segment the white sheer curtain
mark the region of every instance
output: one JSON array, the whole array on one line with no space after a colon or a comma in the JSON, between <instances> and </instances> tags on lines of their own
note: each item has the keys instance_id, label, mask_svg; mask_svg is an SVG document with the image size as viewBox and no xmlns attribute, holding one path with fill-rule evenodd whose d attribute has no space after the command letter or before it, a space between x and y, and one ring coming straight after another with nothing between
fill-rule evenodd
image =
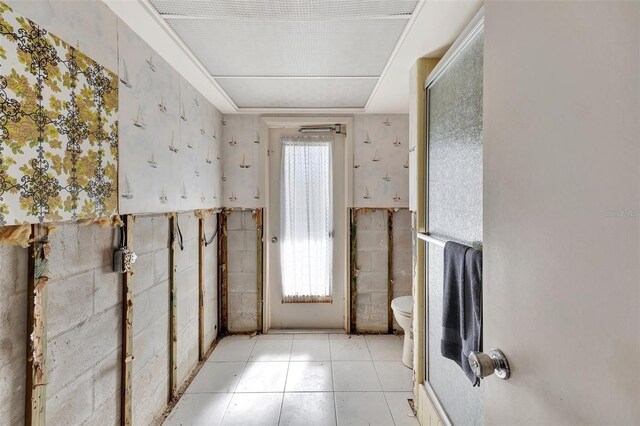
<instances>
[{"instance_id":1,"label":"white sheer curtain","mask_svg":"<svg viewBox=\"0 0 640 426\"><path fill-rule=\"evenodd\" d=\"M332 239L333 223L332 146L333 136L317 136L305 137L282 137L281 222L281 264L283 303L306 302L332 302L332 293L333 243Z\"/></svg>"}]
</instances>

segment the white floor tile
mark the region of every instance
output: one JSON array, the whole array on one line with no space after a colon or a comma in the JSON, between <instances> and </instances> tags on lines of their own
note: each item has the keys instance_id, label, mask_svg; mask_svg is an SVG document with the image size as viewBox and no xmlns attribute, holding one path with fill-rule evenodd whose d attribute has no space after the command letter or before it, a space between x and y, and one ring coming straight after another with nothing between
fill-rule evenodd
<instances>
[{"instance_id":1,"label":"white floor tile","mask_svg":"<svg viewBox=\"0 0 640 426\"><path fill-rule=\"evenodd\" d=\"M380 336L366 336L365 339L371 356L374 361L398 361L402 359L403 343L402 339L400 337L392 335L382 335Z\"/></svg>"},{"instance_id":2,"label":"white floor tile","mask_svg":"<svg viewBox=\"0 0 640 426\"><path fill-rule=\"evenodd\" d=\"M324 392L322 393L285 393L280 418L279 426L332 426L336 424L335 415L334 396L332 392Z\"/></svg>"},{"instance_id":3,"label":"white floor tile","mask_svg":"<svg viewBox=\"0 0 640 426\"><path fill-rule=\"evenodd\" d=\"M249 362L246 366L243 374L236 389L236 392L284 392L289 362Z\"/></svg>"},{"instance_id":4,"label":"white floor tile","mask_svg":"<svg viewBox=\"0 0 640 426\"><path fill-rule=\"evenodd\" d=\"M412 389L412 380L413 372L400 361L376 361L374 364L381 384L384 391L388 392L411 391Z\"/></svg>"},{"instance_id":5,"label":"white floor tile","mask_svg":"<svg viewBox=\"0 0 640 426\"><path fill-rule=\"evenodd\" d=\"M396 426L418 426L419 424L408 402L408 399L413 399L413 394L410 392L385 392L385 396L393 418L394 422Z\"/></svg>"},{"instance_id":6,"label":"white floor tile","mask_svg":"<svg viewBox=\"0 0 640 426\"><path fill-rule=\"evenodd\" d=\"M334 391L361 391L365 392L372 391L382 391L382 390L373 362L357 362L332 362L334 386Z\"/></svg>"},{"instance_id":7,"label":"white floor tile","mask_svg":"<svg viewBox=\"0 0 640 426\"><path fill-rule=\"evenodd\" d=\"M312 339L315 340L319 339L328 341L329 337L329 334L325 333L321 333L310 332L306 333L296 333L294 336L294 340Z\"/></svg>"},{"instance_id":8,"label":"white floor tile","mask_svg":"<svg viewBox=\"0 0 640 426\"><path fill-rule=\"evenodd\" d=\"M251 361L289 361L291 353L293 338L273 338L270 336L260 336L261 338L257 341L249 359Z\"/></svg>"},{"instance_id":9,"label":"white floor tile","mask_svg":"<svg viewBox=\"0 0 640 426\"><path fill-rule=\"evenodd\" d=\"M337 421L337 426L345 426L349 425L354 426L393 426L394 424L385 398L383 392L336 392L335 397Z\"/></svg>"},{"instance_id":10,"label":"white floor tile","mask_svg":"<svg viewBox=\"0 0 640 426\"><path fill-rule=\"evenodd\" d=\"M167 419L164 424L170 426L177 425L219 425L221 422L233 395L229 393L217 393L215 394L185 394L180 400Z\"/></svg>"},{"instance_id":11,"label":"white floor tile","mask_svg":"<svg viewBox=\"0 0 640 426\"><path fill-rule=\"evenodd\" d=\"M217 345L208 361L234 361L238 362L243 361L248 361L251 353L256 343L256 339L248 339L232 338L226 337Z\"/></svg>"},{"instance_id":12,"label":"white floor tile","mask_svg":"<svg viewBox=\"0 0 640 426\"><path fill-rule=\"evenodd\" d=\"M336 334L332 334L330 337L331 357L332 361L372 361L364 336L349 336Z\"/></svg>"},{"instance_id":13,"label":"white floor tile","mask_svg":"<svg viewBox=\"0 0 640 426\"><path fill-rule=\"evenodd\" d=\"M240 426L269 426L278 424L283 395L282 393L263 393L241 394L235 393L222 420L222 425L227 426L237 425Z\"/></svg>"},{"instance_id":14,"label":"white floor tile","mask_svg":"<svg viewBox=\"0 0 640 426\"><path fill-rule=\"evenodd\" d=\"M324 337L307 337L315 335L304 335L304 337L299 337L302 335L298 335L294 338L290 361L331 361L329 340L326 335Z\"/></svg>"},{"instance_id":15,"label":"white floor tile","mask_svg":"<svg viewBox=\"0 0 640 426\"><path fill-rule=\"evenodd\" d=\"M234 392L244 370L246 362L206 362L185 393L202 393L225 392Z\"/></svg>"},{"instance_id":16,"label":"white floor tile","mask_svg":"<svg viewBox=\"0 0 640 426\"><path fill-rule=\"evenodd\" d=\"M329 392L333 391L333 387L331 367L331 362L290 362L288 371L285 392Z\"/></svg>"},{"instance_id":17,"label":"white floor tile","mask_svg":"<svg viewBox=\"0 0 640 426\"><path fill-rule=\"evenodd\" d=\"M295 334L293 333L282 333L280 334L274 333L272 334L262 334L257 336L257 340L259 341L264 340L293 340Z\"/></svg>"}]
</instances>

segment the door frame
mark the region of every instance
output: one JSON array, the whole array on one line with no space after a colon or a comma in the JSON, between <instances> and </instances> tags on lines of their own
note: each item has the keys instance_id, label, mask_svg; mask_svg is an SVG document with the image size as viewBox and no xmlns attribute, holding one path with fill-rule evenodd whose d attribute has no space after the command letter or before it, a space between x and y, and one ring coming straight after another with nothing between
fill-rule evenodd
<instances>
[{"instance_id":1,"label":"door frame","mask_svg":"<svg viewBox=\"0 0 640 426\"><path fill-rule=\"evenodd\" d=\"M417 134L422 137L417 142L417 194L416 231L415 235L416 249L414 308L414 339L414 361L415 383L414 393L417 400L417 417L421 425L443 424L447 426L452 426L452 422L429 381L428 367L428 326L426 318L428 311L428 268L429 206L428 192L429 184L429 89L438 79L451 63L480 32L484 30L484 6L482 6L467 25L450 48L428 74L423 85L418 87L421 92L420 99L422 103L418 120L419 129Z\"/></svg>"},{"instance_id":2,"label":"door frame","mask_svg":"<svg viewBox=\"0 0 640 426\"><path fill-rule=\"evenodd\" d=\"M275 128L289 128L293 127L341 124L346 128L344 162L343 166L345 174L344 185L345 224L344 229L344 235L349 236L349 223L348 210L353 204L353 169L352 165L353 151L353 117L343 116L314 116L310 117L302 116L284 116L280 117L266 116L260 118L260 140L267 142L262 144L261 149L262 164L266 165L263 170L264 188L263 194L265 202L264 217L263 223L265 224L263 237L264 255L263 270L264 284L262 289L263 311L263 333L267 333L271 326L271 302L269 294L272 283L270 281L270 265L272 245L264 243L271 240L272 236L269 224L270 216L270 191L271 175L269 163L270 129ZM346 255L344 273L344 293L345 297L344 318L344 325L346 332L350 334L350 314L349 269L350 249L349 238L345 238L344 245Z\"/></svg>"}]
</instances>

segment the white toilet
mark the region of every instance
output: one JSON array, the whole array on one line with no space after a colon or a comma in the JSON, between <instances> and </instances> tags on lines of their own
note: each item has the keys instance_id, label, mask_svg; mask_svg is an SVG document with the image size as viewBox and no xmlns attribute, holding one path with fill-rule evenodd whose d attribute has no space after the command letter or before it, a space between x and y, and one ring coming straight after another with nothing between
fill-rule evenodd
<instances>
[{"instance_id":1,"label":"white toilet","mask_svg":"<svg viewBox=\"0 0 640 426\"><path fill-rule=\"evenodd\" d=\"M413 367L413 341L411 329L412 325L413 296L402 296L392 300L391 307L394 313L394 316L399 325L404 331L404 341L402 361L406 366L412 369Z\"/></svg>"}]
</instances>

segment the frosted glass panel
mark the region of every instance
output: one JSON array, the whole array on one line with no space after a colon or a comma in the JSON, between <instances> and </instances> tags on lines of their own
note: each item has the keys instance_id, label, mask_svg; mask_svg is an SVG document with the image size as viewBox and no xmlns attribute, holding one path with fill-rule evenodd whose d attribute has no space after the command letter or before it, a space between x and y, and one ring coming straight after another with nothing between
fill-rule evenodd
<instances>
[{"instance_id":1,"label":"frosted glass panel","mask_svg":"<svg viewBox=\"0 0 640 426\"><path fill-rule=\"evenodd\" d=\"M333 204L332 199L332 137L307 137L291 138L287 137L282 139L281 212L281 261L283 302L330 302L332 297L332 262L333 258L332 231Z\"/></svg>"},{"instance_id":2,"label":"frosted glass panel","mask_svg":"<svg viewBox=\"0 0 640 426\"><path fill-rule=\"evenodd\" d=\"M480 32L447 67L435 83L429 86L429 125L428 228L431 234L470 245L474 242L482 240L482 88L483 36ZM428 271L428 380L453 424L462 425L483 424L482 386L474 388L461 369L452 361L443 357L439 351L442 331L443 277L443 248L430 244Z\"/></svg>"}]
</instances>

